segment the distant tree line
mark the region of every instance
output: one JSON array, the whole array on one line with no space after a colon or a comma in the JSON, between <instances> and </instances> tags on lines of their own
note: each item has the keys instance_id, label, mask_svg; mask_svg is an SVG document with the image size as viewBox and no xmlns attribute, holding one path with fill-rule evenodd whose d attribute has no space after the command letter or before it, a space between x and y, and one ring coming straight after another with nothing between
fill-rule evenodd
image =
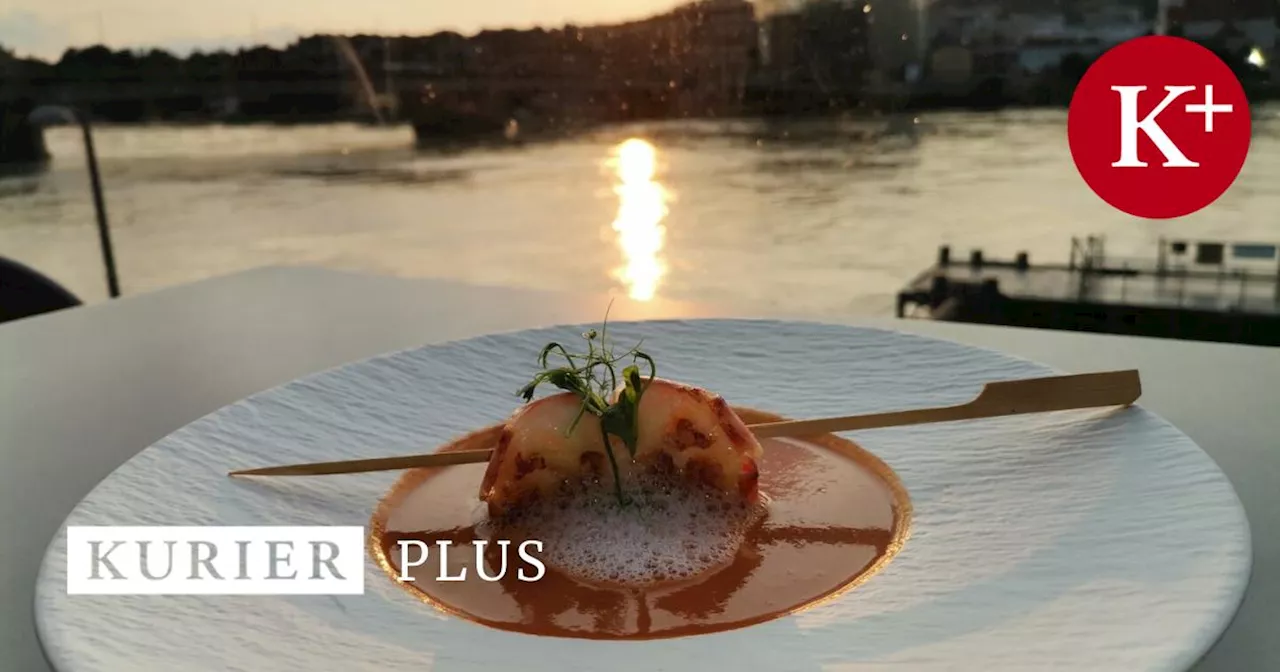
<instances>
[{"instance_id":1,"label":"distant tree line","mask_svg":"<svg viewBox=\"0 0 1280 672\"><path fill-rule=\"evenodd\" d=\"M117 81L122 82L152 81L171 82L187 81L208 82L236 79L286 79L299 76L322 77L337 74L339 65L335 50L326 45L327 38L312 37L300 40L281 50L261 45L234 51L194 52L183 58L161 49L133 50L116 50L100 45L66 50L58 60L51 63L36 59L14 59L11 53L4 74L7 82L19 80L35 84Z\"/></svg>"},{"instance_id":2,"label":"distant tree line","mask_svg":"<svg viewBox=\"0 0 1280 672\"><path fill-rule=\"evenodd\" d=\"M113 49L100 45L66 50L55 62L18 57L0 44L0 100L43 99L53 90L73 99L85 91L118 85L148 84L149 99L84 104L99 116L120 121L206 114L212 92L228 97L244 98L241 112L247 117L335 115L350 107L361 78L366 78L377 92L388 93L383 86L407 65L416 77L461 78L544 77L562 80L602 73L610 59L585 42L583 31L571 25L559 30L491 30L468 37L449 31L420 37L344 36L319 35L302 38L282 48L259 45L236 50L197 51L182 57L161 49ZM647 52L625 59L613 58L615 75L619 80L637 75L625 66L646 61Z\"/></svg>"},{"instance_id":3,"label":"distant tree line","mask_svg":"<svg viewBox=\"0 0 1280 672\"><path fill-rule=\"evenodd\" d=\"M622 59L617 53L605 54L600 40L587 39L603 29L580 29L571 25L560 29L488 30L469 37L448 31L420 37L344 36L317 35L301 38L281 49L259 45L232 51L196 51L183 58L162 49L116 50L100 45L66 50L56 62L20 58L0 45L0 74L6 84L21 82L36 84L116 81L201 82L234 81L291 81L348 77L356 66L349 53L372 80L382 81L385 64L411 64L422 71L443 76L550 76L599 67L607 61L634 63L653 62L669 48L647 43ZM350 52L341 43L350 44Z\"/></svg>"}]
</instances>

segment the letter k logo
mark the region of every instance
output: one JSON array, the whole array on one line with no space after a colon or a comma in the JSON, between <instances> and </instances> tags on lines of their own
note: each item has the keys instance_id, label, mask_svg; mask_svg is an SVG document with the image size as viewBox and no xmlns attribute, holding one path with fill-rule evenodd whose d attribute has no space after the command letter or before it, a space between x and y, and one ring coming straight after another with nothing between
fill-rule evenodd
<instances>
[{"instance_id":1,"label":"letter k logo","mask_svg":"<svg viewBox=\"0 0 1280 672\"><path fill-rule=\"evenodd\" d=\"M1201 166L1186 157L1176 143L1172 141L1158 122L1159 115L1180 96L1197 88L1193 86L1166 86L1167 96L1141 121L1137 119L1139 94L1149 88L1145 86L1112 86L1111 90L1118 92L1121 100L1120 113L1121 152L1119 160L1112 163L1112 167L1146 168L1149 164L1140 160L1138 154L1138 131L1145 133L1165 157L1164 167L1194 168Z\"/></svg>"}]
</instances>

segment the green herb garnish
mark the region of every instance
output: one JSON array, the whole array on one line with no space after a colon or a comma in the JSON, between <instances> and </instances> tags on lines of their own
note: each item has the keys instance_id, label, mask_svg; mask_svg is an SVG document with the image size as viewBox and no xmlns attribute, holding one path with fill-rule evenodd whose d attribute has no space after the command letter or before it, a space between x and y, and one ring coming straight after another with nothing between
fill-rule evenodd
<instances>
[{"instance_id":1,"label":"green herb garnish","mask_svg":"<svg viewBox=\"0 0 1280 672\"><path fill-rule=\"evenodd\" d=\"M566 437L575 430L583 415L590 413L600 418L604 446L613 473L616 493L620 504L625 505L628 501L623 491L617 462L609 436L619 437L633 459L637 450L638 432L638 409L644 390L639 364L642 360L648 365L650 382L656 377L656 365L650 356L639 349L642 342L617 356L607 337L608 309L601 330L589 330L583 334L587 347L587 353L572 353L559 343L551 342L542 349L538 361L542 370L517 393L527 402L532 401L536 388L545 382L578 395L583 402L579 413L566 432ZM608 398L619 386L619 378L623 385L617 400L610 405ZM551 366L548 362L553 354L566 361L563 366ZM628 358L632 361L619 373L615 367Z\"/></svg>"}]
</instances>

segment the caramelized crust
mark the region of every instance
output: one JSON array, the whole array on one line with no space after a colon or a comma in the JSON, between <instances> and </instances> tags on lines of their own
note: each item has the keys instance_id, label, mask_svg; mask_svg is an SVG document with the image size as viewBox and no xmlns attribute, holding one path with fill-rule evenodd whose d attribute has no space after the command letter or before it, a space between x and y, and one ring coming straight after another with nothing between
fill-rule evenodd
<instances>
[{"instance_id":1,"label":"caramelized crust","mask_svg":"<svg viewBox=\"0 0 1280 672\"><path fill-rule=\"evenodd\" d=\"M595 474L597 461L608 477L601 426L598 418L590 414L579 415L582 403L576 395L566 392L543 398L521 406L506 423L489 463L480 488L480 499L489 503L490 514L496 514L532 496L553 494L568 480L590 478ZM578 423L571 433L567 432L576 418Z\"/></svg>"},{"instance_id":2,"label":"caramelized crust","mask_svg":"<svg viewBox=\"0 0 1280 672\"><path fill-rule=\"evenodd\" d=\"M755 499L759 462L762 456L761 446L744 422L732 410L723 398L704 389L664 379L655 379L645 387L638 412L639 426L636 461L643 464L654 465L661 462L695 480L727 493L738 493L750 499Z\"/></svg>"}]
</instances>

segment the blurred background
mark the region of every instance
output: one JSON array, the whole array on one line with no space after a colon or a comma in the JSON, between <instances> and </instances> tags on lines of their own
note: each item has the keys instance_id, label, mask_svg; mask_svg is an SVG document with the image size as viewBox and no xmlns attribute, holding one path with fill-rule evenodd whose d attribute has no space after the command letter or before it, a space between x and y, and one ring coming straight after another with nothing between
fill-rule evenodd
<instances>
[{"instance_id":1,"label":"blurred background","mask_svg":"<svg viewBox=\"0 0 1280 672\"><path fill-rule=\"evenodd\" d=\"M179 7L156 0L99 0L74 7L20 0L0 15L0 255L37 270L88 304L108 299L83 129L70 121L79 113L89 125L122 296L268 265L304 265L557 290L622 291L639 300L662 297L811 315L894 314L897 296L939 261L939 245L967 264L971 248L993 257L1074 265L1073 237L1105 236L1107 258L1156 259L1165 239L1273 242L1280 203L1280 106L1273 106L1278 4L1273 0L808 0L708 0L687 5L664 0L522 2L490 0L456 8L440 3L245 1ZM1179 221L1148 221L1124 215L1096 198L1075 171L1066 140L1066 107L1075 84L1096 57L1122 40L1155 33L1185 36L1213 49L1236 71L1254 104L1254 141L1243 174L1220 202ZM1274 313L1280 293L1273 260L1261 293Z\"/></svg>"}]
</instances>

